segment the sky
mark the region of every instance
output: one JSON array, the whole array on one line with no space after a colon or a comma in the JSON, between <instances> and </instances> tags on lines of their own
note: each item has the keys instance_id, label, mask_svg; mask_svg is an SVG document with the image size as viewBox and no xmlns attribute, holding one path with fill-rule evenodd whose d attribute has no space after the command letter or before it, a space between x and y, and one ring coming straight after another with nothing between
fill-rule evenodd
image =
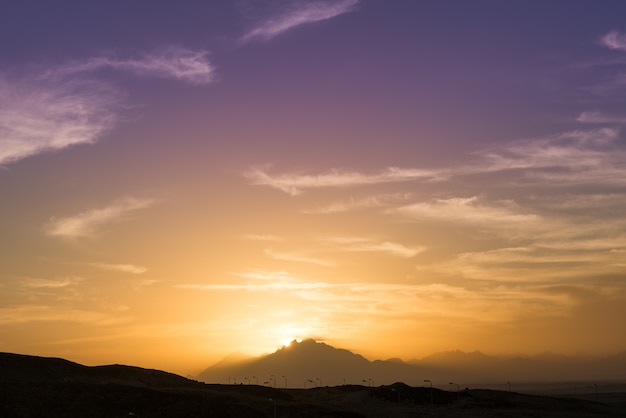
<instances>
[{"instance_id":1,"label":"sky","mask_svg":"<svg viewBox=\"0 0 626 418\"><path fill-rule=\"evenodd\" d=\"M614 0L497 1L368 0L60 1L7 0L0 7L0 351L60 357L90 365L120 363L195 374L231 352L269 353L291 340L311 337L374 359L397 357L407 360L446 350L481 351L491 354L552 353L603 355L625 350L626 288L626 2Z\"/></svg>"}]
</instances>

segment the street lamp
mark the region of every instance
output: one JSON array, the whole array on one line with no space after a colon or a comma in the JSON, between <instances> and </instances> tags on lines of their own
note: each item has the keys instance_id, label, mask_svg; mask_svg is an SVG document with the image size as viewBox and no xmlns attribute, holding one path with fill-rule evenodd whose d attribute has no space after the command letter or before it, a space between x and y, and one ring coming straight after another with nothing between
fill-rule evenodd
<instances>
[{"instance_id":1,"label":"street lamp","mask_svg":"<svg viewBox=\"0 0 626 418\"><path fill-rule=\"evenodd\" d=\"M423 381L430 384L430 392L431 402L431 406L434 406L433 393L432 387L432 383L431 380L427 379L426 379Z\"/></svg>"},{"instance_id":2,"label":"street lamp","mask_svg":"<svg viewBox=\"0 0 626 418\"><path fill-rule=\"evenodd\" d=\"M400 402L400 391L395 388L392 388L391 391L396 393L397 395L397 400L399 404Z\"/></svg>"},{"instance_id":3,"label":"street lamp","mask_svg":"<svg viewBox=\"0 0 626 418\"><path fill-rule=\"evenodd\" d=\"M274 418L278 417L277 416L276 403L272 398L269 398L269 401L273 403L273 414Z\"/></svg>"},{"instance_id":4,"label":"street lamp","mask_svg":"<svg viewBox=\"0 0 626 418\"><path fill-rule=\"evenodd\" d=\"M285 375L282 376L284 380L284 387L287 388L287 379Z\"/></svg>"},{"instance_id":5,"label":"street lamp","mask_svg":"<svg viewBox=\"0 0 626 418\"><path fill-rule=\"evenodd\" d=\"M457 400L460 400L460 386L457 384L453 382L449 382L450 385L456 385L457 387Z\"/></svg>"},{"instance_id":6,"label":"street lamp","mask_svg":"<svg viewBox=\"0 0 626 418\"><path fill-rule=\"evenodd\" d=\"M507 381L508 387L508 391L511 392L511 385L510 381Z\"/></svg>"}]
</instances>

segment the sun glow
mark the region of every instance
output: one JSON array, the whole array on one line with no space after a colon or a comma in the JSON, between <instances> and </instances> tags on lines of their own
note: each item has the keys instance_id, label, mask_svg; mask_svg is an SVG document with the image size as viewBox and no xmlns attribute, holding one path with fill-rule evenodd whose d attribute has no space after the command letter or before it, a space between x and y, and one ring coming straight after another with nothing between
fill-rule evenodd
<instances>
[{"instance_id":1,"label":"sun glow","mask_svg":"<svg viewBox=\"0 0 626 418\"><path fill-rule=\"evenodd\" d=\"M275 332L282 346L288 347L294 341L301 342L303 338L309 337L309 329L305 327L295 324L291 323L289 324L282 324L276 327Z\"/></svg>"},{"instance_id":2,"label":"sun glow","mask_svg":"<svg viewBox=\"0 0 626 418\"><path fill-rule=\"evenodd\" d=\"M285 347L286 347L290 346L293 341L295 341L299 343L302 341L302 338L288 337L290 338L285 338L281 340L281 345Z\"/></svg>"}]
</instances>

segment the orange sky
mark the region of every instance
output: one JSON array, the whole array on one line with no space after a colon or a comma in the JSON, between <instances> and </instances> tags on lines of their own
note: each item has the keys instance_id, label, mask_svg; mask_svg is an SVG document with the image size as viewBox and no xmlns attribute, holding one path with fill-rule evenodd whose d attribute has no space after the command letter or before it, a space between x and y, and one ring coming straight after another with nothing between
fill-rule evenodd
<instances>
[{"instance_id":1,"label":"orange sky","mask_svg":"<svg viewBox=\"0 0 626 418\"><path fill-rule=\"evenodd\" d=\"M626 161L624 88L626 33L622 20L626 6L615 2L599 8L591 1L506 4L492 1L437 3L302 0L262 2L219 1L178 10L166 2L107 2L101 5L10 5L0 18L0 268L0 351L63 357L87 364L122 363L194 374L231 352L268 353L294 338L314 337L372 358L400 357L406 360L445 350L481 351L492 354L544 352L605 354L626 350L626 335L619 326L626 317L626 216Z\"/></svg>"}]
</instances>

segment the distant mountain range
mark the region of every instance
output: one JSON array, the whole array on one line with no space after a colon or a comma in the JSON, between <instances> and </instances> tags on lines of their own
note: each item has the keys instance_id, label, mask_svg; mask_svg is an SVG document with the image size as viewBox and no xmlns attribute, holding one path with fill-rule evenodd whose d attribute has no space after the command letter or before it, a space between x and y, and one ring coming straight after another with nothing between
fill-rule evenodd
<instances>
[{"instance_id":1,"label":"distant mountain range","mask_svg":"<svg viewBox=\"0 0 626 418\"><path fill-rule=\"evenodd\" d=\"M401 382L411 385L431 385L448 386L452 381L464 385L484 383L505 385L509 382L550 382L615 380L626 381L626 351L615 355L600 358L563 356L548 353L534 356L521 356L501 357L487 355L477 351L469 353L458 351L437 353L419 360L415 359L407 362L397 359L369 361L360 355L344 349L339 349L311 339L295 341L271 354L258 357L230 356L201 372L196 379L209 383L255 384L279 387L300 387L331 386L347 384L384 385Z\"/></svg>"}]
</instances>

